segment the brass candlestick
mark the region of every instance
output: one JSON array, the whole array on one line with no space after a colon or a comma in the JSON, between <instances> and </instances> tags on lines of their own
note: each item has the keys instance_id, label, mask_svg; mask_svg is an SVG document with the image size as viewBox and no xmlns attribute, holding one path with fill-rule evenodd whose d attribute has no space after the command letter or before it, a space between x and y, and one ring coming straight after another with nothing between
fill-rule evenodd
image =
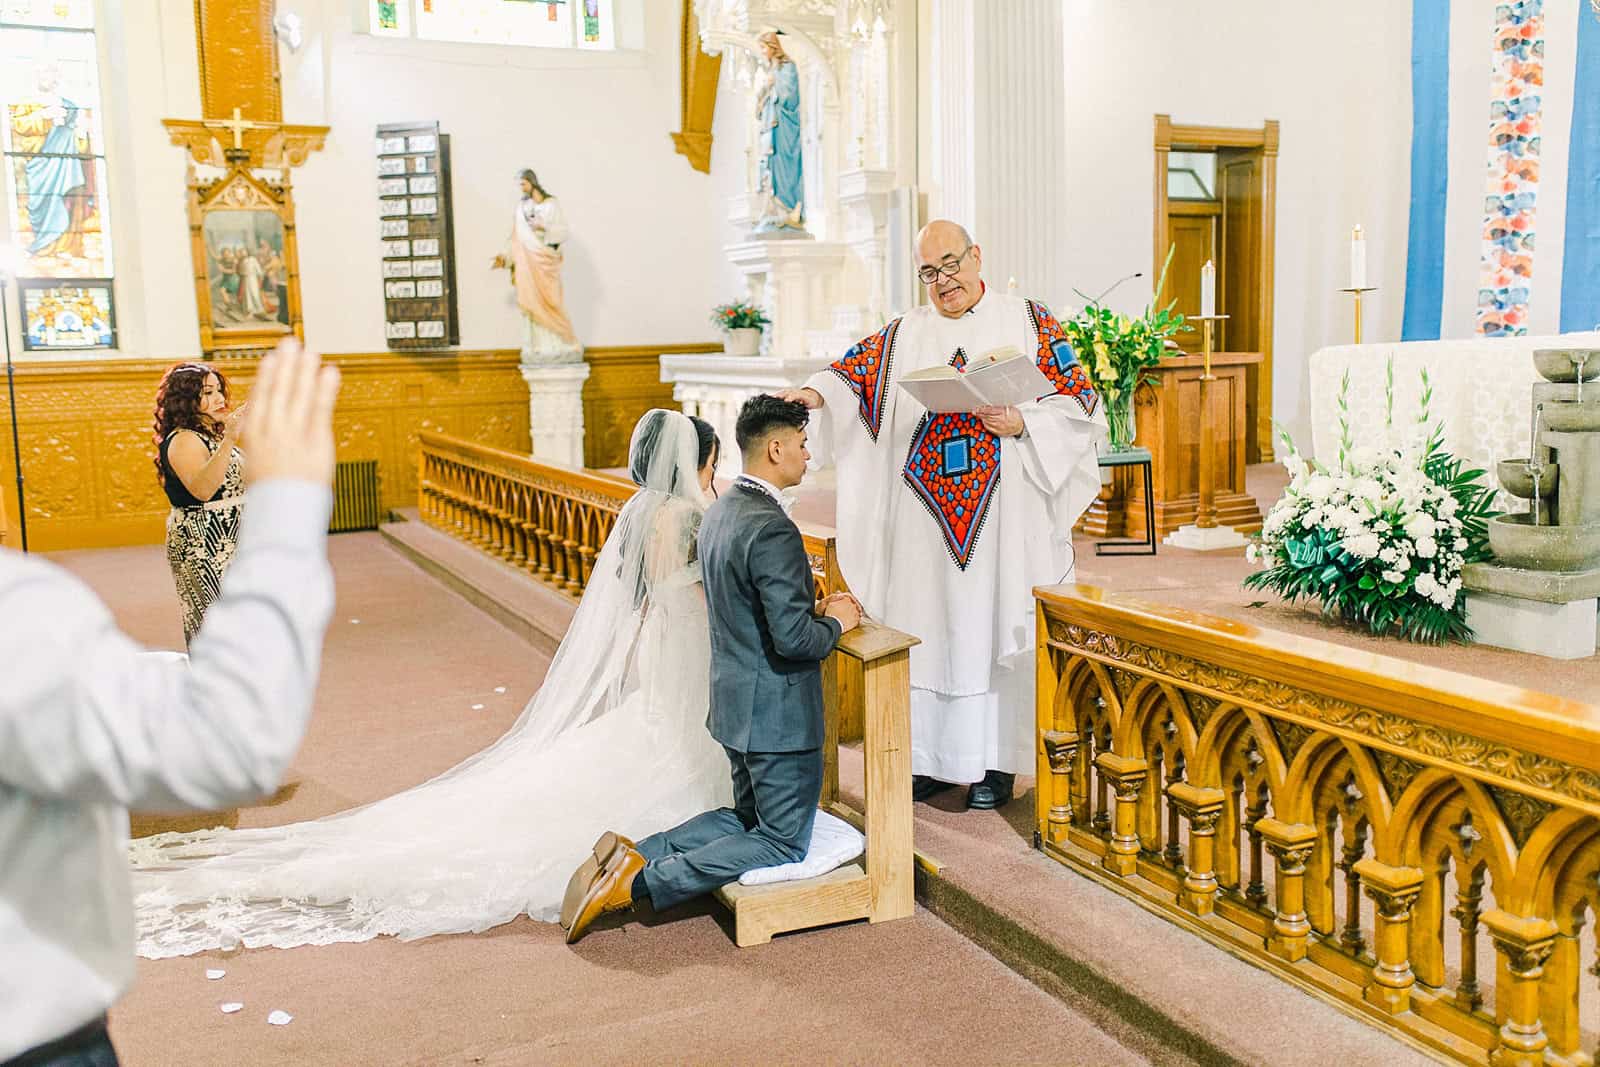
<instances>
[{"instance_id":1,"label":"brass candlestick","mask_svg":"<svg viewBox=\"0 0 1600 1067\"><path fill-rule=\"evenodd\" d=\"M1200 424L1197 480L1198 501L1195 526L1201 529L1211 529L1217 526L1215 499L1215 451L1213 421L1210 417L1211 391L1216 378L1212 373L1213 333L1215 323L1228 319L1227 315L1194 316L1187 320L1202 322L1203 350L1203 371L1200 381Z\"/></svg>"},{"instance_id":2,"label":"brass candlestick","mask_svg":"<svg viewBox=\"0 0 1600 1067\"><path fill-rule=\"evenodd\" d=\"M1362 298L1365 293L1376 291L1377 287L1368 287L1347 287L1340 290L1342 292L1353 294L1354 302L1354 344L1362 344Z\"/></svg>"}]
</instances>

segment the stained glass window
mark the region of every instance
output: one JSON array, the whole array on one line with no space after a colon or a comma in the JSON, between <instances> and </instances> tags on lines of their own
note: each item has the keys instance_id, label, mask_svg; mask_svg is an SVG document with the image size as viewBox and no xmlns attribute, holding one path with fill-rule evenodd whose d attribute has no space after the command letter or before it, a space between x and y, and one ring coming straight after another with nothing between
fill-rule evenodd
<instances>
[{"instance_id":1,"label":"stained glass window","mask_svg":"<svg viewBox=\"0 0 1600 1067\"><path fill-rule=\"evenodd\" d=\"M74 279L111 277L113 271L96 41L91 27L92 9L73 0L0 0L0 55L7 57L0 69L0 145L5 161L8 239L22 250L21 277Z\"/></svg>"},{"instance_id":2,"label":"stained glass window","mask_svg":"<svg viewBox=\"0 0 1600 1067\"><path fill-rule=\"evenodd\" d=\"M115 332L111 282L106 279L69 284L48 280L27 280L19 282L24 324L23 344L26 350L70 350L114 347Z\"/></svg>"},{"instance_id":3,"label":"stained glass window","mask_svg":"<svg viewBox=\"0 0 1600 1067\"><path fill-rule=\"evenodd\" d=\"M30 350L107 348L115 345L112 279L113 263L93 0L0 0L0 147L4 162L5 218L0 237L20 251L18 273L24 347Z\"/></svg>"},{"instance_id":4,"label":"stained glass window","mask_svg":"<svg viewBox=\"0 0 1600 1067\"><path fill-rule=\"evenodd\" d=\"M555 48L615 49L613 0L367 0L369 32L377 36L414 37L425 40Z\"/></svg>"}]
</instances>

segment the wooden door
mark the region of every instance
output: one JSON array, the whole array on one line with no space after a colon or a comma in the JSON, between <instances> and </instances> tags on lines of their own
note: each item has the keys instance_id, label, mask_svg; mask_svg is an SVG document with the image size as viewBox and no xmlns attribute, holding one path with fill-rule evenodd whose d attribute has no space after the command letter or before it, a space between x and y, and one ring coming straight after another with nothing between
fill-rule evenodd
<instances>
[{"instance_id":1,"label":"wooden door","mask_svg":"<svg viewBox=\"0 0 1600 1067\"><path fill-rule=\"evenodd\" d=\"M1221 206L1219 230L1221 253L1218 269L1218 312L1229 316L1218 333L1217 349L1232 352L1263 352L1261 333L1262 309L1266 291L1265 258L1262 235L1264 184L1264 150L1260 148L1226 148L1218 150L1218 194ZM1261 387L1261 366L1253 364L1246 368L1247 424L1256 425ZM1259 443L1253 434L1248 437L1249 462L1259 462Z\"/></svg>"},{"instance_id":2,"label":"wooden door","mask_svg":"<svg viewBox=\"0 0 1600 1067\"><path fill-rule=\"evenodd\" d=\"M1174 248L1164 299L1177 299L1177 311L1187 316L1199 315L1201 269L1207 261L1216 262L1218 226L1221 210L1220 204L1213 201L1171 201L1169 207L1168 231Z\"/></svg>"}]
</instances>

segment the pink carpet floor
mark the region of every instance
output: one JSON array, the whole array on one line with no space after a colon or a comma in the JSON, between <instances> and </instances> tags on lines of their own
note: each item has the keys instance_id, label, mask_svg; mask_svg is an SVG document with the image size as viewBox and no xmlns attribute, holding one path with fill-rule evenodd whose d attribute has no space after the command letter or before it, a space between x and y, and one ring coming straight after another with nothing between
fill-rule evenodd
<instances>
[{"instance_id":1,"label":"pink carpet floor","mask_svg":"<svg viewBox=\"0 0 1600 1067\"><path fill-rule=\"evenodd\" d=\"M559 929L523 919L481 935L290 950L254 950L139 963L136 986L112 1014L112 1035L129 1067L172 1064L390 1064L986 1062L1148 1063L1073 1008L1046 994L921 909L911 921L819 931L746 951L734 947L719 910L692 906L658 921L601 928L573 950L562 944ZM339 594L312 728L277 802L239 812L240 825L269 825L328 814L423 781L494 739L508 726L539 683L547 663L524 642L414 567L372 533L331 541ZM57 555L104 596L128 632L156 647L182 647L177 608L162 551L152 547ZM292 1014L289 1026L267 1025L273 1009ZM218 1004L244 1002L238 1014L222 1015ZM222 980L207 981L206 968L226 969Z\"/></svg>"}]
</instances>

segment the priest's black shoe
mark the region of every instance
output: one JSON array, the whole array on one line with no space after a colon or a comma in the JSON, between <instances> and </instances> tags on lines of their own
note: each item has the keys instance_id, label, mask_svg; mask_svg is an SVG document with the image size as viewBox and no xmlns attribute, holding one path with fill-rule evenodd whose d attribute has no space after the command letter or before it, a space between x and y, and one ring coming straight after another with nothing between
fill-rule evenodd
<instances>
[{"instance_id":1,"label":"priest's black shoe","mask_svg":"<svg viewBox=\"0 0 1600 1067\"><path fill-rule=\"evenodd\" d=\"M967 805L968 809L983 810L995 809L1009 802L1013 796L1015 774L989 770L982 781L971 786L969 790Z\"/></svg>"},{"instance_id":2,"label":"priest's black shoe","mask_svg":"<svg viewBox=\"0 0 1600 1067\"><path fill-rule=\"evenodd\" d=\"M912 798L914 802L924 802L944 791L953 788L952 784L924 775L912 775Z\"/></svg>"}]
</instances>

